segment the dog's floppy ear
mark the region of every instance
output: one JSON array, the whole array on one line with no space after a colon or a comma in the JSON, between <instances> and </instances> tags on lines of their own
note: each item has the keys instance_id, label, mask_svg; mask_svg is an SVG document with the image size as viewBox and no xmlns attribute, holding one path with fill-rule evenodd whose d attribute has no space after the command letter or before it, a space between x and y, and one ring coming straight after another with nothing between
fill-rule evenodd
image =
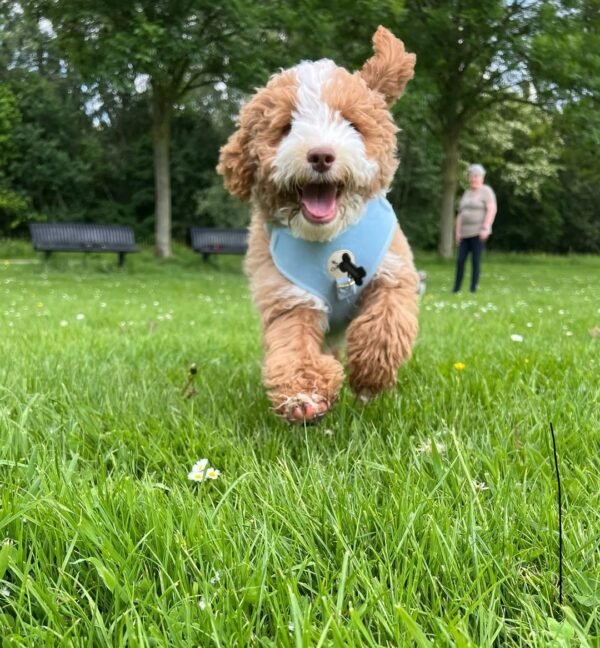
<instances>
[{"instance_id":1,"label":"dog's floppy ear","mask_svg":"<svg viewBox=\"0 0 600 648\"><path fill-rule=\"evenodd\" d=\"M390 31L382 26L379 26L373 37L374 56L367 60L358 74L362 77L370 88L382 94L390 107L402 94L407 83L414 75L414 68L416 60L415 54L406 52L403 42L395 37Z\"/></svg>"},{"instance_id":2,"label":"dog's floppy ear","mask_svg":"<svg viewBox=\"0 0 600 648\"><path fill-rule=\"evenodd\" d=\"M217 172L224 176L224 186L233 196L245 202L250 199L256 165L251 158L249 150L250 132L242 123L238 129L230 137L227 143L221 148Z\"/></svg>"}]
</instances>

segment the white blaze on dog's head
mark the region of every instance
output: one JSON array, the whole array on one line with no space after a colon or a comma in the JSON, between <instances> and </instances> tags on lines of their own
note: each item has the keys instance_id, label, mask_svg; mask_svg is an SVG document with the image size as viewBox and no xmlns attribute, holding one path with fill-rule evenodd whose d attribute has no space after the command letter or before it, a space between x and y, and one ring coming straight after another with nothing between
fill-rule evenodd
<instances>
[{"instance_id":1,"label":"white blaze on dog's head","mask_svg":"<svg viewBox=\"0 0 600 648\"><path fill-rule=\"evenodd\" d=\"M289 226L296 235L309 240L326 240L332 238L360 215L363 203L362 197L356 193L355 189L368 186L375 180L378 170L378 161L367 156L364 140L353 124L325 100L327 92L335 87L339 69L332 61L323 60L316 62L305 62L292 69L297 81L297 103L291 116L290 131L279 144L273 164L272 182L279 188L296 192L298 203L292 206L294 217L289 220ZM280 215L287 221L290 207L285 205Z\"/></svg>"},{"instance_id":2,"label":"white blaze on dog's head","mask_svg":"<svg viewBox=\"0 0 600 648\"><path fill-rule=\"evenodd\" d=\"M295 235L310 240L330 240L360 217L366 201L389 189L396 166L396 129L388 108L402 93L413 72L415 56L405 52L403 43L381 26L373 37L375 54L358 73L351 74L328 60L306 62L274 76L241 110L239 127L222 150L218 171L225 176L225 185L232 194L244 200L251 198L265 219L289 226Z\"/></svg>"}]
</instances>

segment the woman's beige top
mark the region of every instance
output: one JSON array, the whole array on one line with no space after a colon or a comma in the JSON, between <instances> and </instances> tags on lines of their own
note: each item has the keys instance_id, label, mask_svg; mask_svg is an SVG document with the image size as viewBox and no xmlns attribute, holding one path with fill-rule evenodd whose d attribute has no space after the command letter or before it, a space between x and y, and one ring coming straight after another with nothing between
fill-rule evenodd
<instances>
[{"instance_id":1,"label":"woman's beige top","mask_svg":"<svg viewBox=\"0 0 600 648\"><path fill-rule=\"evenodd\" d=\"M488 204L496 204L496 198L492 188L486 185L482 185L478 190L466 190L460 201L459 209L460 221L460 229L459 234L461 238L468 238L480 235L483 224Z\"/></svg>"}]
</instances>

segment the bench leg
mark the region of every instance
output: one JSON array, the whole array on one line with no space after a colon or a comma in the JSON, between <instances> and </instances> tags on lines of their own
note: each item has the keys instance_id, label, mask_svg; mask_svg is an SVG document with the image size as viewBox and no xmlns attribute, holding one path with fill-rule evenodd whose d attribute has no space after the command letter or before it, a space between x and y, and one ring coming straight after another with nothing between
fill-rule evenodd
<instances>
[{"instance_id":1,"label":"bench leg","mask_svg":"<svg viewBox=\"0 0 600 648\"><path fill-rule=\"evenodd\" d=\"M125 257L126 253L124 252L119 252L118 255L118 265L119 267L123 267L125 261Z\"/></svg>"},{"instance_id":2,"label":"bench leg","mask_svg":"<svg viewBox=\"0 0 600 648\"><path fill-rule=\"evenodd\" d=\"M44 254L44 260L46 264L49 260L52 253L51 251L45 251Z\"/></svg>"},{"instance_id":3,"label":"bench leg","mask_svg":"<svg viewBox=\"0 0 600 648\"><path fill-rule=\"evenodd\" d=\"M206 262L209 260L210 254L205 252L203 254L202 252L203 261Z\"/></svg>"}]
</instances>

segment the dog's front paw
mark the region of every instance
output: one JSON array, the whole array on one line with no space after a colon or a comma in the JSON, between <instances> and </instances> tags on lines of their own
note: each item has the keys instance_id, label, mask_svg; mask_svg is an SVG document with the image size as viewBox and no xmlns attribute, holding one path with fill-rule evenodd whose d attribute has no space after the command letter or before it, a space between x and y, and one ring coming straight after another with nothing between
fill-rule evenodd
<instances>
[{"instance_id":1,"label":"dog's front paw","mask_svg":"<svg viewBox=\"0 0 600 648\"><path fill-rule=\"evenodd\" d=\"M301 393L285 398L279 405L275 407L276 412L291 423L316 423L326 414L332 404L328 402L325 398L317 394Z\"/></svg>"},{"instance_id":2,"label":"dog's front paw","mask_svg":"<svg viewBox=\"0 0 600 648\"><path fill-rule=\"evenodd\" d=\"M278 371L266 371L264 377L275 412L291 423L306 422L315 422L323 417L336 401L344 378L343 366L331 356L321 355L316 363L314 358L308 358L301 362L278 363L275 367ZM267 369L273 369L275 365L268 365Z\"/></svg>"}]
</instances>

